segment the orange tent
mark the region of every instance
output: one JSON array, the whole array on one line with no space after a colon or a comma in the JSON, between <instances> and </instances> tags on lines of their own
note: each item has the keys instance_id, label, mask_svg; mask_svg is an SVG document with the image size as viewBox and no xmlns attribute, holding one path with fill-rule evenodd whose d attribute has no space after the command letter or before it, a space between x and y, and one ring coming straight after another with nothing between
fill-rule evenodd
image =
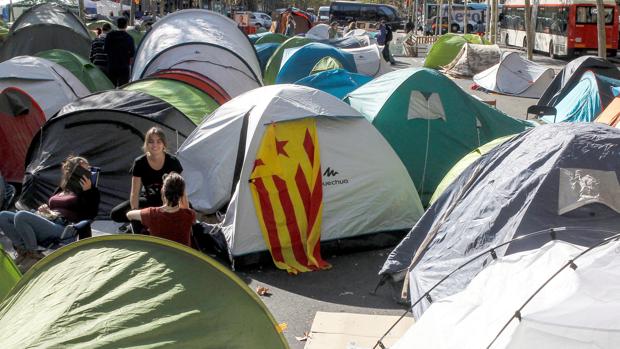
<instances>
[{"instance_id":1,"label":"orange tent","mask_svg":"<svg viewBox=\"0 0 620 349\"><path fill-rule=\"evenodd\" d=\"M607 124L611 126L620 128L620 97L616 97L607 107L597 118L595 122L603 123Z\"/></svg>"}]
</instances>

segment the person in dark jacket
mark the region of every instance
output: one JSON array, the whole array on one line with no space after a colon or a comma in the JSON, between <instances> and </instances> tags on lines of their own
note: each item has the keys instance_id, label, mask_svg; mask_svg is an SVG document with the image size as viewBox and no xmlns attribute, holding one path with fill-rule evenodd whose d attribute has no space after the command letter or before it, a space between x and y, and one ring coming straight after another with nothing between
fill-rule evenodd
<instances>
[{"instance_id":1,"label":"person in dark jacket","mask_svg":"<svg viewBox=\"0 0 620 349\"><path fill-rule=\"evenodd\" d=\"M126 31L127 25L127 19L124 17L120 17L117 21L118 30L113 31L106 35L104 47L108 58L108 75L115 86L121 86L129 82L130 68L135 53L135 49L133 39Z\"/></svg>"},{"instance_id":2,"label":"person in dark jacket","mask_svg":"<svg viewBox=\"0 0 620 349\"><path fill-rule=\"evenodd\" d=\"M107 75L108 75L108 59L107 54L105 51L105 40L107 35L111 30L111 25L108 23L104 23L101 29L101 33L93 41L91 45L90 56L90 61Z\"/></svg>"}]
</instances>

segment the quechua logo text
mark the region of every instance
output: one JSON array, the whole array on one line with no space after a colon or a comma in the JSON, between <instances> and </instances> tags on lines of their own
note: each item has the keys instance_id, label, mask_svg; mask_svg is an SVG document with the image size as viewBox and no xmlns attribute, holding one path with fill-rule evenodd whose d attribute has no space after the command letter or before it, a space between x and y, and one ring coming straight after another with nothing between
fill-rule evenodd
<instances>
[{"instance_id":1,"label":"quechua logo text","mask_svg":"<svg viewBox=\"0 0 620 349\"><path fill-rule=\"evenodd\" d=\"M324 187L327 186L339 185L344 184L348 184L350 179L346 179L334 178L340 174L340 172L330 167L326 167L328 168L323 172L323 180L322 184Z\"/></svg>"}]
</instances>

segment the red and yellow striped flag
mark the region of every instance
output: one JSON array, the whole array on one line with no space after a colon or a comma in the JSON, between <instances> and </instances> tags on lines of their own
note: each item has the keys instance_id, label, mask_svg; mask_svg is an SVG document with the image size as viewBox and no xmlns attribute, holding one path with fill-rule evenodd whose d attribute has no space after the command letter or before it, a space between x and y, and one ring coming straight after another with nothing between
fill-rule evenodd
<instances>
[{"instance_id":1,"label":"red and yellow striped flag","mask_svg":"<svg viewBox=\"0 0 620 349\"><path fill-rule=\"evenodd\" d=\"M277 267L294 274L306 271L329 268L329 264L322 259L320 253L320 241L322 206L322 178L320 164L320 156L316 126L316 120L311 118L297 120L267 125L258 151L250 179L250 185L259 223L263 236Z\"/></svg>"}]
</instances>

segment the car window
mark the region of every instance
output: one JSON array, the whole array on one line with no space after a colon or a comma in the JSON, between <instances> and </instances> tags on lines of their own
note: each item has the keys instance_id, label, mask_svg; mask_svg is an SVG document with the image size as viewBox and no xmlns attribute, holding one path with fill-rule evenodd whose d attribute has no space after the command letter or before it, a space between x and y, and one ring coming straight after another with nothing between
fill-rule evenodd
<instances>
[{"instance_id":1,"label":"car window","mask_svg":"<svg viewBox=\"0 0 620 349\"><path fill-rule=\"evenodd\" d=\"M382 17L383 17L389 21L391 21L395 20L395 16L392 9L388 7L384 6L380 6L379 9L379 16Z\"/></svg>"}]
</instances>

